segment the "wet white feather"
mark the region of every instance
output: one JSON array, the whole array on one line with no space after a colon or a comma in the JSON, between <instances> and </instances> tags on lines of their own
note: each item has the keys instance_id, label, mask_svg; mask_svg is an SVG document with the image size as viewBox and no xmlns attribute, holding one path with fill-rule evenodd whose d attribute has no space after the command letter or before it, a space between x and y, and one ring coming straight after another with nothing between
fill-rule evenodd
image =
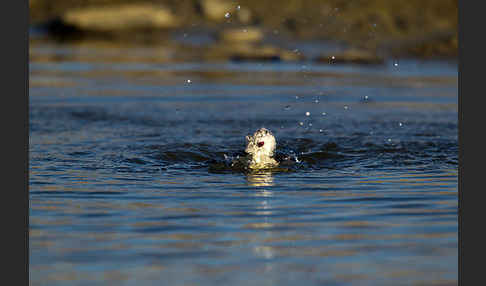
<instances>
[{"instance_id":1,"label":"wet white feather","mask_svg":"<svg viewBox=\"0 0 486 286\"><path fill-rule=\"evenodd\" d=\"M260 128L251 136L246 136L247 145L245 151L249 156L249 167L253 169L266 168L278 166L278 162L273 158L275 152L276 146L276 140L272 133L268 129L264 128ZM261 145L263 141L263 146L259 146L259 142Z\"/></svg>"}]
</instances>

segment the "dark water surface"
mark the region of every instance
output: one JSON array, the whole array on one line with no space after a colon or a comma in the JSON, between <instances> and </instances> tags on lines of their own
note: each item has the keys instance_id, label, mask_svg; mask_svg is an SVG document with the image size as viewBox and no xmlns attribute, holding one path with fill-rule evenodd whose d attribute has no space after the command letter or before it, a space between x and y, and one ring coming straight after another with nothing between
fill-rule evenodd
<instances>
[{"instance_id":1,"label":"dark water surface","mask_svg":"<svg viewBox=\"0 0 486 286\"><path fill-rule=\"evenodd\" d=\"M30 279L32 285L421 285L458 285L458 219L457 67L455 63L401 60L397 66L390 62L383 66L321 65L309 62L289 63L243 63L170 60L170 53L154 47L124 49L111 47L39 44L30 46ZM295 163L286 171L243 173L211 166L243 153L246 135L261 127L269 128L277 138L278 157L291 157Z\"/></svg>"}]
</instances>

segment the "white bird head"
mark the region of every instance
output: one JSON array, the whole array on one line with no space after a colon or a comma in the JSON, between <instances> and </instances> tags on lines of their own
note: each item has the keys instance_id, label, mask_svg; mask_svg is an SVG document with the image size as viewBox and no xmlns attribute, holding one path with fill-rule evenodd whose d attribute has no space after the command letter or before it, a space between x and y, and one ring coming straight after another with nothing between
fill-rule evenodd
<instances>
[{"instance_id":1,"label":"white bird head","mask_svg":"<svg viewBox=\"0 0 486 286\"><path fill-rule=\"evenodd\" d=\"M268 157L273 157L276 147L276 140L272 133L268 129L264 128L259 128L251 137L250 135L246 136L247 145L245 151L245 152L254 156L258 156L259 157L263 156Z\"/></svg>"}]
</instances>

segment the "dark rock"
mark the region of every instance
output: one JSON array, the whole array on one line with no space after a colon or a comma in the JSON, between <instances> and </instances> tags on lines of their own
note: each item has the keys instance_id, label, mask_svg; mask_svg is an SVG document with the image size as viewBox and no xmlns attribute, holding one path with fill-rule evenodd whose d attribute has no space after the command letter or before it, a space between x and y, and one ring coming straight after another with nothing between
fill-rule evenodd
<instances>
[{"instance_id":1,"label":"dark rock","mask_svg":"<svg viewBox=\"0 0 486 286\"><path fill-rule=\"evenodd\" d=\"M275 62L276 61L294 61L301 60L302 56L281 48L268 45L260 45L243 43L239 44L233 44L221 43L221 44L212 48L206 56L210 59L231 60L236 62L253 61Z\"/></svg>"},{"instance_id":2,"label":"dark rock","mask_svg":"<svg viewBox=\"0 0 486 286\"><path fill-rule=\"evenodd\" d=\"M316 58L316 61L320 63L337 64L347 63L354 64L383 64L385 63L384 59L371 52L366 51L364 50L350 49L339 53L335 53L327 55L322 55Z\"/></svg>"}]
</instances>

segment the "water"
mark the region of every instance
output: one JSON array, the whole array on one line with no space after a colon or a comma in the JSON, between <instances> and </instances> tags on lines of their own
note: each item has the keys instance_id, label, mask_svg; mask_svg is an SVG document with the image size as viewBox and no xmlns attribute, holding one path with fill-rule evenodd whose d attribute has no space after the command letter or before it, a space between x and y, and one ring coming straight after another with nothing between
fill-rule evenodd
<instances>
[{"instance_id":1,"label":"water","mask_svg":"<svg viewBox=\"0 0 486 286\"><path fill-rule=\"evenodd\" d=\"M457 65L446 62L424 62L401 59L398 67L392 61L384 66L322 65L306 62L306 70L301 69L302 63L254 63L206 62L193 57L188 60L178 58L177 51L153 47L118 47L98 45L57 45L42 43L30 45L30 151L29 155L30 217L30 282L34 285L457 285L458 276L458 208ZM269 128L277 138L277 157L294 161L286 169L249 173L221 167L226 158L233 158L244 151L245 136L261 127Z\"/></svg>"}]
</instances>

